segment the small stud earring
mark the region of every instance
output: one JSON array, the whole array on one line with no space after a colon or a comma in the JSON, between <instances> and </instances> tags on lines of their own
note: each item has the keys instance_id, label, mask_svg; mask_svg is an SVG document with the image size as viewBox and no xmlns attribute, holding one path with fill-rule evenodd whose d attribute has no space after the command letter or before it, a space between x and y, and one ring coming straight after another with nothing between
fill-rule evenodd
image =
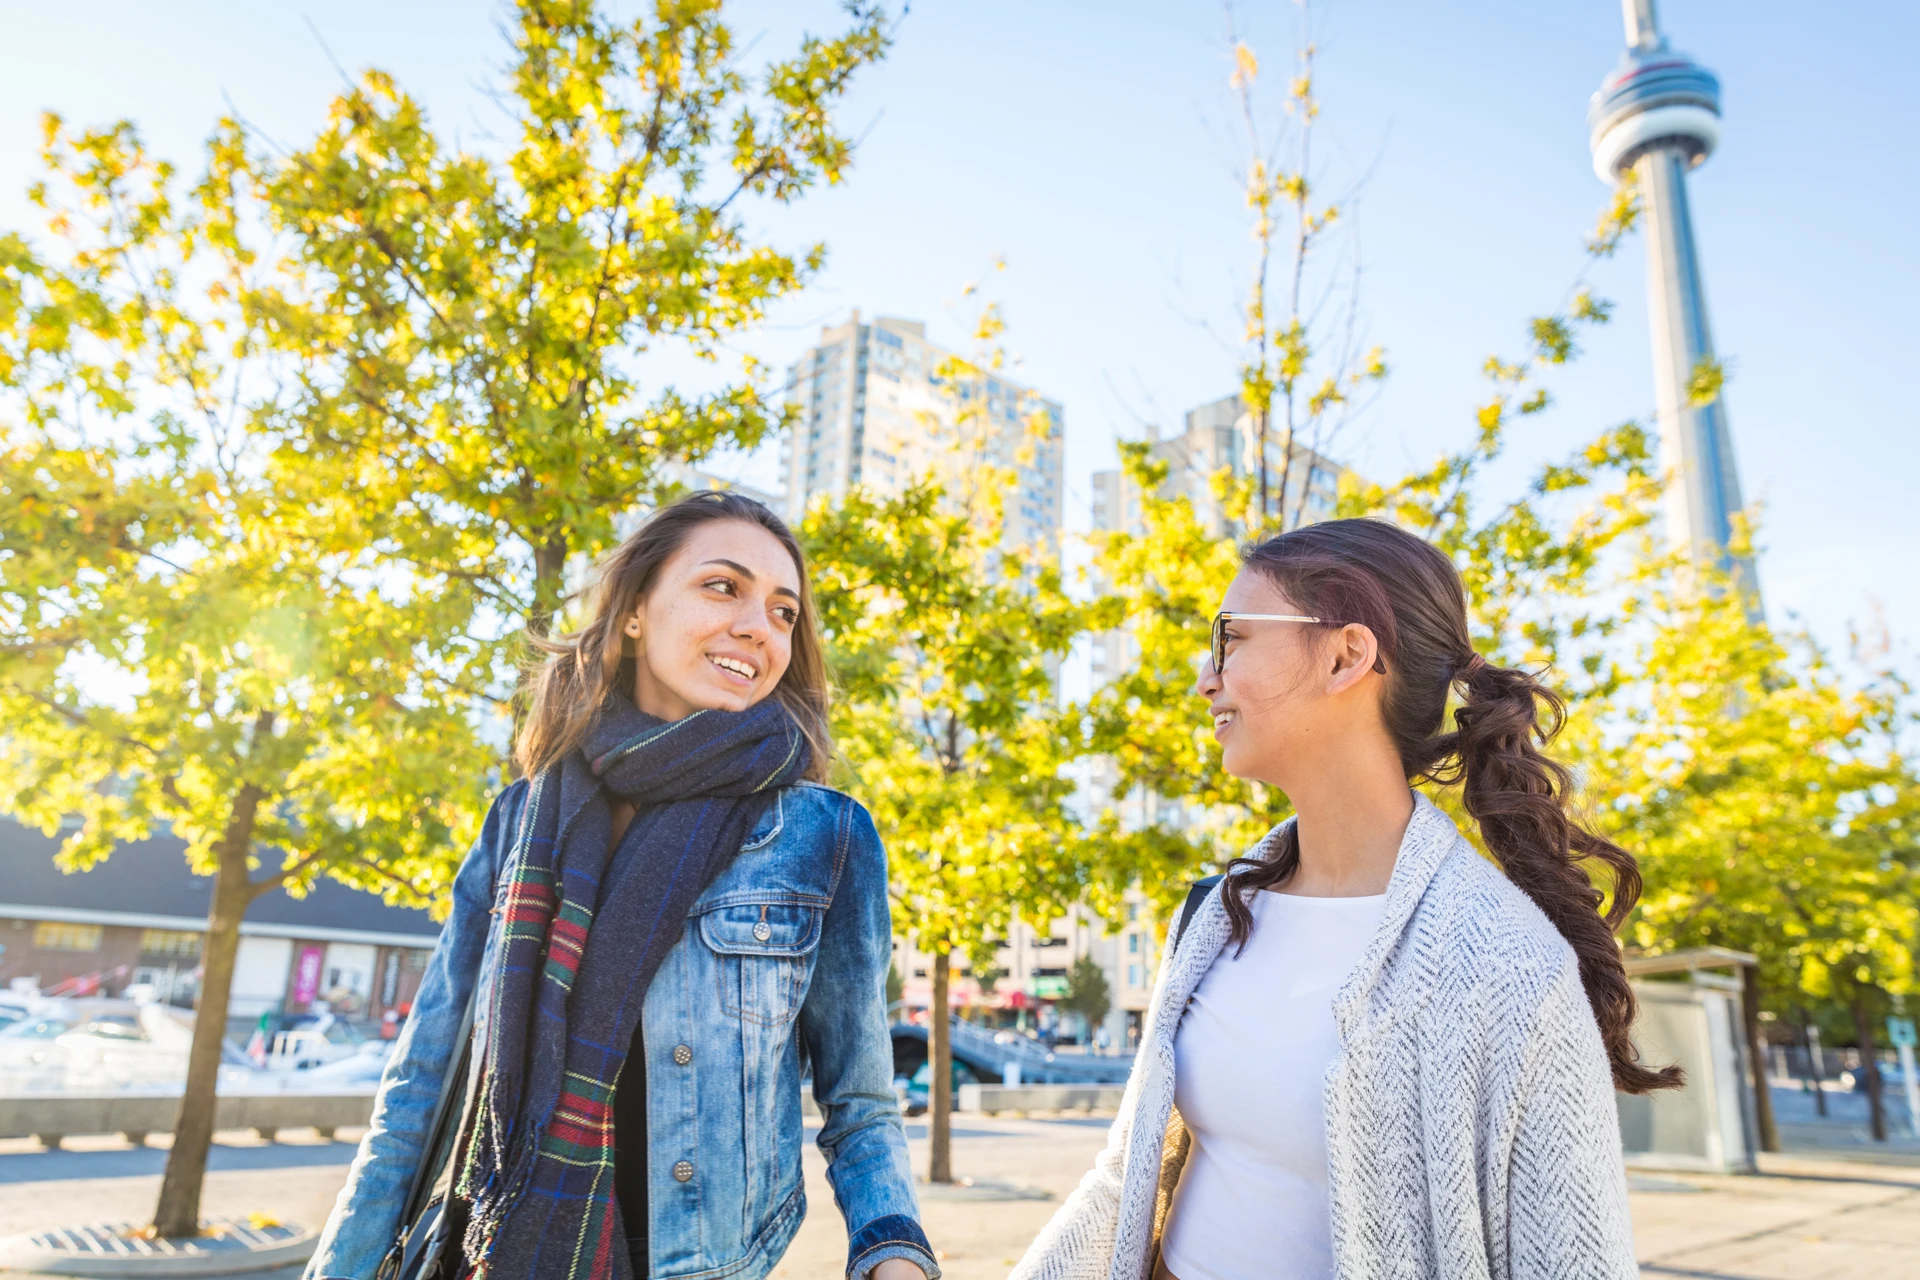
<instances>
[{"instance_id":1,"label":"small stud earring","mask_svg":"<svg viewBox=\"0 0 1920 1280\"><path fill-rule=\"evenodd\" d=\"M637 619L629 619L624 628L625 634L636 639L640 637L640 627Z\"/></svg>"}]
</instances>

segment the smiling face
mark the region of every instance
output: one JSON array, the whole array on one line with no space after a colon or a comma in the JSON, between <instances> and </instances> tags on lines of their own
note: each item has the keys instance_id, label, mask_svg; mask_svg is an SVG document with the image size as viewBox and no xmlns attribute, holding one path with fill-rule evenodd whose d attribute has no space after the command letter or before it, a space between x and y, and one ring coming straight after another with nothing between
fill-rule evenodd
<instances>
[{"instance_id":1,"label":"smiling face","mask_svg":"<svg viewBox=\"0 0 1920 1280\"><path fill-rule=\"evenodd\" d=\"M664 720L678 720L700 709L743 711L771 693L787 670L801 608L800 581L794 560L768 530L735 519L710 520L692 529L679 549L662 565L653 585L623 628L637 650L635 700L640 710Z\"/></svg>"},{"instance_id":2,"label":"smiling face","mask_svg":"<svg viewBox=\"0 0 1920 1280\"><path fill-rule=\"evenodd\" d=\"M1207 701L1225 770L1231 775L1287 789L1287 778L1308 752L1325 750L1352 730L1357 714L1377 727L1378 676L1372 671L1378 652L1372 631L1357 625L1329 627L1293 622L1249 619L1226 622L1225 671L1215 671L1210 656L1203 664L1194 691ZM1313 613L1285 595L1265 574L1243 569L1222 599L1223 612L1293 615Z\"/></svg>"}]
</instances>

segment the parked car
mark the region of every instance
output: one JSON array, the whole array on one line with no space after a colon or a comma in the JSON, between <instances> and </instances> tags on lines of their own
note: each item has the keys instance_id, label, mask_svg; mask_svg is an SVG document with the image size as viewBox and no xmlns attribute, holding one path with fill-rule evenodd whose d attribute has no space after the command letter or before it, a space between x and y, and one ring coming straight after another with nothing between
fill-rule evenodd
<instances>
[{"instance_id":1,"label":"parked car","mask_svg":"<svg viewBox=\"0 0 1920 1280\"><path fill-rule=\"evenodd\" d=\"M32 1016L21 1018L0 1029L0 1091L33 1090L60 1087L65 1079L67 1051L57 1040L73 1026L67 1018L52 1016Z\"/></svg>"},{"instance_id":2,"label":"parked car","mask_svg":"<svg viewBox=\"0 0 1920 1280\"><path fill-rule=\"evenodd\" d=\"M132 1009L101 1010L58 1037L57 1042L65 1051L69 1087L124 1088L184 1081L193 1033L193 1014L162 1005L147 1002Z\"/></svg>"},{"instance_id":3,"label":"parked car","mask_svg":"<svg viewBox=\"0 0 1920 1280\"><path fill-rule=\"evenodd\" d=\"M926 1112L930 1106L931 1062L924 1062L907 1083L906 1094L906 1115L917 1116ZM952 1064L952 1083L954 1099L957 1104L959 1087L963 1084L980 1083L979 1078L972 1069L956 1059Z\"/></svg>"},{"instance_id":4,"label":"parked car","mask_svg":"<svg viewBox=\"0 0 1920 1280\"><path fill-rule=\"evenodd\" d=\"M1889 1091L1905 1089L1905 1076L1899 1064L1882 1063L1879 1068L1883 1089ZM1843 1089L1862 1093L1866 1092L1866 1081L1864 1072L1849 1069L1841 1071L1836 1079Z\"/></svg>"},{"instance_id":5,"label":"parked car","mask_svg":"<svg viewBox=\"0 0 1920 1280\"><path fill-rule=\"evenodd\" d=\"M271 1069L308 1070L355 1056L367 1042L366 1037L330 1012L295 1015L287 1018L273 1037L266 1065Z\"/></svg>"},{"instance_id":6,"label":"parked car","mask_svg":"<svg viewBox=\"0 0 1920 1280\"><path fill-rule=\"evenodd\" d=\"M301 1072L298 1087L304 1089L344 1087L349 1090L363 1086L371 1087L378 1084L394 1048L394 1041L367 1040L360 1044L356 1052Z\"/></svg>"}]
</instances>

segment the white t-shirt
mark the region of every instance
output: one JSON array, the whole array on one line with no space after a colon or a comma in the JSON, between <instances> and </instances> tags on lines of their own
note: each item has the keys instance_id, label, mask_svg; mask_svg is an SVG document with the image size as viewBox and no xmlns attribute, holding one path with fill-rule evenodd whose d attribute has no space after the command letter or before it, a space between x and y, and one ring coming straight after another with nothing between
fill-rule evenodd
<instances>
[{"instance_id":1,"label":"white t-shirt","mask_svg":"<svg viewBox=\"0 0 1920 1280\"><path fill-rule=\"evenodd\" d=\"M1369 943L1383 913L1385 896L1320 898L1261 891L1250 895L1255 927L1245 949L1236 959L1231 943L1213 963L1185 1009L1176 1037L1176 1105L1194 1138L1162 1239L1165 1265L1180 1280L1331 1280L1333 1271L1323 1090L1326 1074L1339 1048L1331 1001Z\"/></svg>"}]
</instances>

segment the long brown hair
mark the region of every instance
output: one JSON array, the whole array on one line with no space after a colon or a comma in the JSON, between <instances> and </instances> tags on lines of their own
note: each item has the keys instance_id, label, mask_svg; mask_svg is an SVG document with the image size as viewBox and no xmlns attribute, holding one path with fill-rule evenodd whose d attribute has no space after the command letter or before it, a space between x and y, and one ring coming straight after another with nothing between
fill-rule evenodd
<instances>
[{"instance_id":1,"label":"long brown hair","mask_svg":"<svg viewBox=\"0 0 1920 1280\"><path fill-rule=\"evenodd\" d=\"M535 775L580 745L600 708L613 698L634 699L638 664L622 626L653 587L661 569L699 525L728 519L756 526L772 534L792 558L800 584L800 616L791 633L791 660L771 696L785 704L813 749L808 778L825 782L833 755L827 723L830 686L804 554L788 525L764 504L734 492L707 490L692 493L657 511L596 565L584 593L586 622L577 630L555 638L530 637L533 647L546 656L533 674L531 707L516 741L515 759L524 774Z\"/></svg>"},{"instance_id":2,"label":"long brown hair","mask_svg":"<svg viewBox=\"0 0 1920 1280\"><path fill-rule=\"evenodd\" d=\"M1242 563L1274 584L1291 604L1336 626L1357 623L1372 629L1386 676L1381 712L1408 779L1462 787L1465 809L1477 821L1483 840L1509 878L1536 903L1576 952L1582 982L1602 1035L1617 1089L1636 1094L1683 1084L1680 1068L1651 1069L1641 1064L1629 1037L1637 1006L1613 935L1641 895L1641 876L1633 856L1568 813L1571 772L1540 750L1565 724L1565 701L1528 671L1487 664L1471 644L1461 579L1447 555L1419 538L1379 519L1347 519L1309 525L1247 546ZM1253 928L1249 894L1288 880L1300 863L1296 827L1287 826L1267 859L1235 858L1224 898L1233 942L1243 944ZM1586 873L1589 862L1603 864L1612 881L1612 901L1603 916L1603 896ZM1463 690L1452 731L1442 732L1451 687Z\"/></svg>"}]
</instances>

